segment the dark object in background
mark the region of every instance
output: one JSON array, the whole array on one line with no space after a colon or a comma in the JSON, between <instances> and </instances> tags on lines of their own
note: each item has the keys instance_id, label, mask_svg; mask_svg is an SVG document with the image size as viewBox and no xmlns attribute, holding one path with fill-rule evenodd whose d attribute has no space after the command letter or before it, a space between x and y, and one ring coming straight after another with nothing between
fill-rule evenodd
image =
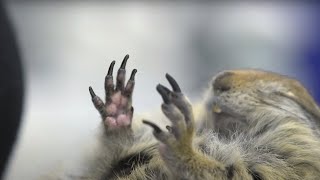
<instances>
[{"instance_id":1,"label":"dark object in background","mask_svg":"<svg viewBox=\"0 0 320 180\"><path fill-rule=\"evenodd\" d=\"M22 71L20 59L15 39L4 8L2 3L0 0L0 179L2 177L9 159L12 148L16 139L17 134L19 127L21 118L23 99L23 86Z\"/></svg>"}]
</instances>

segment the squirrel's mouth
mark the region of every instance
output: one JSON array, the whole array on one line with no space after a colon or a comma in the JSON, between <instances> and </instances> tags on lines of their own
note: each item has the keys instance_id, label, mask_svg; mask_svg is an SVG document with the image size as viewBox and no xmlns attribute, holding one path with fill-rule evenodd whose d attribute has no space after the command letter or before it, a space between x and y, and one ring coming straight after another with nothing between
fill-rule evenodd
<instances>
[{"instance_id":1,"label":"squirrel's mouth","mask_svg":"<svg viewBox=\"0 0 320 180\"><path fill-rule=\"evenodd\" d=\"M209 102L208 106L210 107L210 111L211 111L216 114L218 114L222 113L222 109L220 105L219 104L219 97L215 96L209 101Z\"/></svg>"},{"instance_id":2,"label":"squirrel's mouth","mask_svg":"<svg viewBox=\"0 0 320 180\"><path fill-rule=\"evenodd\" d=\"M218 114L222 112L221 108L216 104L214 105L213 106L212 110L213 112Z\"/></svg>"}]
</instances>

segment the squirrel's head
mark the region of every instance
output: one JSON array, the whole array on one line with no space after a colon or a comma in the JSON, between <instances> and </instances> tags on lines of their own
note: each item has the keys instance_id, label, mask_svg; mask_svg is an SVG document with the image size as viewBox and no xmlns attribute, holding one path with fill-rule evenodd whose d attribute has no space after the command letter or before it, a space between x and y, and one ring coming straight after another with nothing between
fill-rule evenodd
<instances>
[{"instance_id":1,"label":"squirrel's head","mask_svg":"<svg viewBox=\"0 0 320 180\"><path fill-rule=\"evenodd\" d=\"M297 116L300 118L307 118L320 119L320 112L318 106L308 92L298 81L288 77L270 72L255 70L231 70L219 73L213 80L211 85L209 102L214 112L218 114L221 113L227 114L235 117L248 118L255 113L271 113L278 112L287 115Z\"/></svg>"}]
</instances>

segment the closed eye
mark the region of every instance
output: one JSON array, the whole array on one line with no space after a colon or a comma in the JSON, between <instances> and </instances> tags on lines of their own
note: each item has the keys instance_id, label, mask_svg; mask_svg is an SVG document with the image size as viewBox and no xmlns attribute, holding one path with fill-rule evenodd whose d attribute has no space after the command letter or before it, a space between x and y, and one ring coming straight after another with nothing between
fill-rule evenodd
<instances>
[{"instance_id":1,"label":"closed eye","mask_svg":"<svg viewBox=\"0 0 320 180\"><path fill-rule=\"evenodd\" d=\"M217 90L218 91L223 92L227 91L231 89L231 87L226 85L222 85L224 86L220 86L216 88Z\"/></svg>"}]
</instances>

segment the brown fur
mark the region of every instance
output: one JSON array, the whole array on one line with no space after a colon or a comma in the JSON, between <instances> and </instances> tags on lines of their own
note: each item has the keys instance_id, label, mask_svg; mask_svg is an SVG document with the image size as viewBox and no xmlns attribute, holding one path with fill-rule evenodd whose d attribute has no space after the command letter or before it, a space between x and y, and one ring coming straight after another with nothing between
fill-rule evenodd
<instances>
[{"instance_id":1,"label":"brown fur","mask_svg":"<svg viewBox=\"0 0 320 180\"><path fill-rule=\"evenodd\" d=\"M201 103L191 106L186 98L181 94L173 92L169 103L164 103L162 110L171 122L171 129L167 132L154 130L155 139L151 133L151 128L141 125L141 118L134 118L133 131L126 131L110 135L103 133L100 141L101 145L96 152L96 157L88 164L90 168L81 175L84 179L101 180L108 179L129 180L157 179L161 180L170 179L212 179L223 180L231 179L235 180L246 179L251 180L272 179L320 179L320 148L319 133L320 113L319 108L307 91L298 81L284 76L269 72L254 70L233 70L220 73L213 80L209 87L204 99ZM137 153L150 158L139 158L130 164L133 169L114 172L114 168L123 159L128 156L134 158ZM153 119L155 123L165 125L170 123L159 121L156 115Z\"/></svg>"}]
</instances>

